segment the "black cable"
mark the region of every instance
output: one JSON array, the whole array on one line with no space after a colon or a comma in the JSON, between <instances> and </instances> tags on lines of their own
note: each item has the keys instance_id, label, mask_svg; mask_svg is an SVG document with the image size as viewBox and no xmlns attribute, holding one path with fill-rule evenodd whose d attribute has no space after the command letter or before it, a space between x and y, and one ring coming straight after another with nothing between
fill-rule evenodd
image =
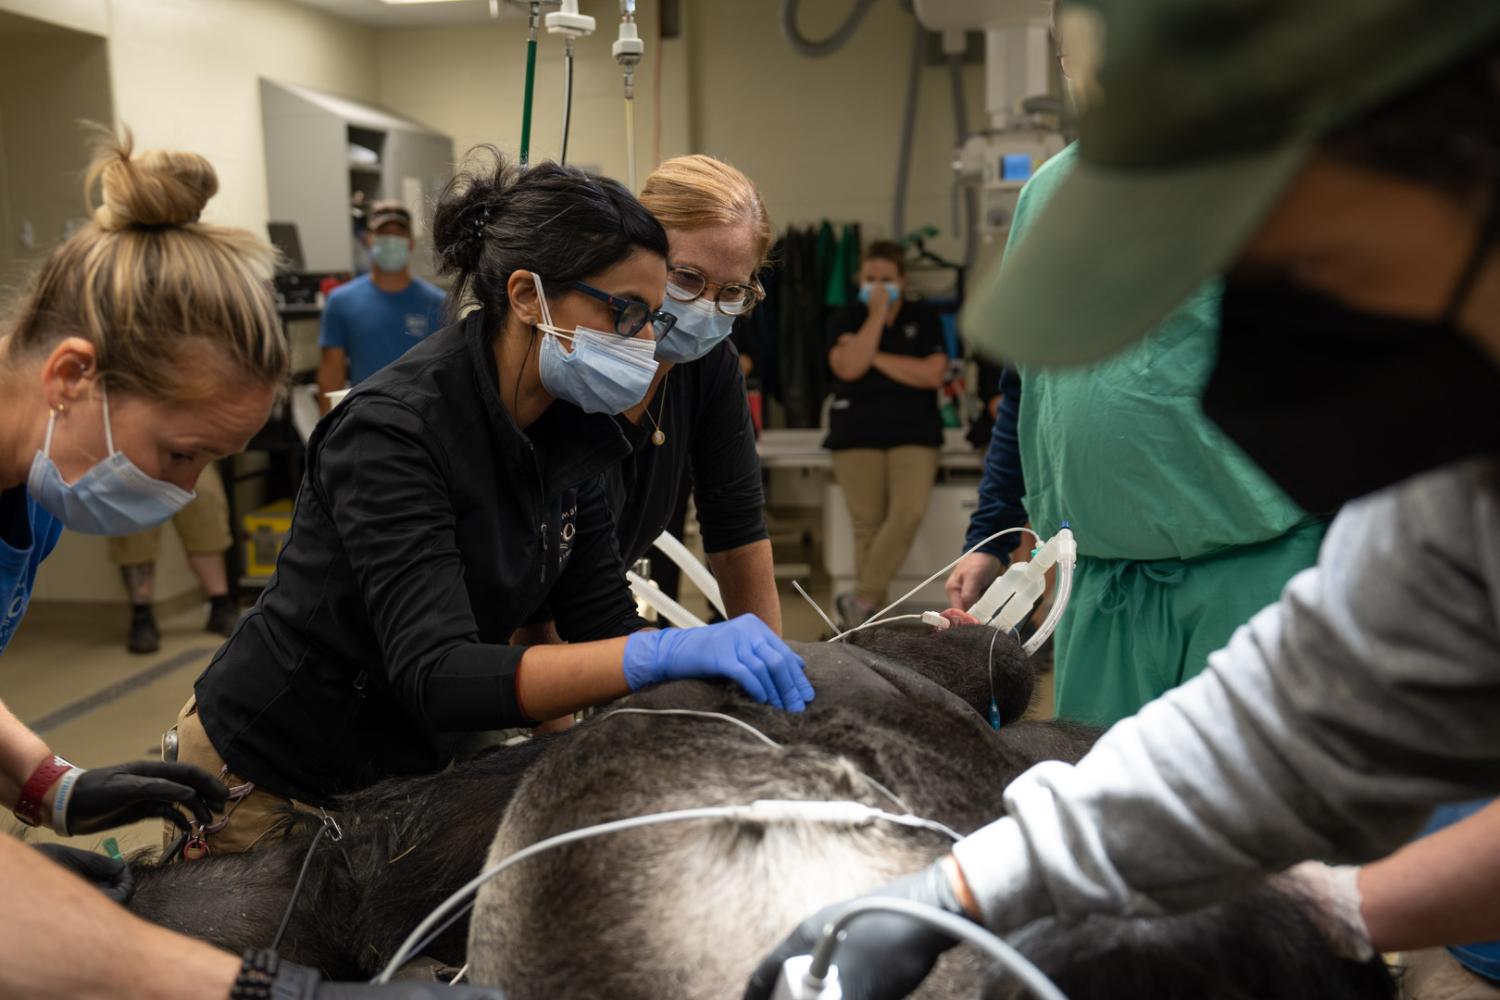
<instances>
[{"instance_id":1,"label":"black cable","mask_svg":"<svg viewBox=\"0 0 1500 1000\"><path fill-rule=\"evenodd\" d=\"M843 22L828 36L821 40L810 39L803 35L798 25L798 7L801 0L782 0L779 19L782 33L796 53L811 58L817 58L830 55L839 50L852 36L865 16L874 5L874 0L857 0Z\"/></svg>"},{"instance_id":2,"label":"black cable","mask_svg":"<svg viewBox=\"0 0 1500 1000\"><path fill-rule=\"evenodd\" d=\"M299 897L316 848L329 827L325 822L316 833L309 847L279 926L268 948L272 951L277 950L288 926L297 901Z\"/></svg>"},{"instance_id":3,"label":"black cable","mask_svg":"<svg viewBox=\"0 0 1500 1000\"><path fill-rule=\"evenodd\" d=\"M565 81L563 119L561 145L559 160L559 165L566 165L570 126L573 83L574 57L573 44L569 38L565 54Z\"/></svg>"}]
</instances>

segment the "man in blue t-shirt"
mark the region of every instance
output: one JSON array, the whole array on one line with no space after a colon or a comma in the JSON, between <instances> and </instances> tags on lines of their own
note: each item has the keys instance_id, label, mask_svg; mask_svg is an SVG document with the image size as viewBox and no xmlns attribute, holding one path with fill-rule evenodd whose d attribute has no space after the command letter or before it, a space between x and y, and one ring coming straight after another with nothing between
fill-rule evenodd
<instances>
[{"instance_id":1,"label":"man in blue t-shirt","mask_svg":"<svg viewBox=\"0 0 1500 1000\"><path fill-rule=\"evenodd\" d=\"M399 202L386 200L371 206L368 234L373 270L334 290L327 300L320 335L322 354L318 375L320 409L326 413L329 407L327 393L355 385L393 361L442 325L445 294L441 289L410 274L408 264L413 243L410 212Z\"/></svg>"}]
</instances>

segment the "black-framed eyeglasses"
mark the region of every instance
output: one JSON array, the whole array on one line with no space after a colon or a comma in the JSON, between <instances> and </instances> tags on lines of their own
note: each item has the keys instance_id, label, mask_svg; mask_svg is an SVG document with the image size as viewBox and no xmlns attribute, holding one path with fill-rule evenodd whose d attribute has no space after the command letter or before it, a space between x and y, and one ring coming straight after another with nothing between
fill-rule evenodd
<instances>
[{"instance_id":1,"label":"black-framed eyeglasses","mask_svg":"<svg viewBox=\"0 0 1500 1000\"><path fill-rule=\"evenodd\" d=\"M661 310L654 310L646 303L639 300L617 296L577 280L566 283L566 288L581 292L606 304L614 313L614 331L624 338L635 338L648 322L652 324L655 338L660 341L675 324L676 317Z\"/></svg>"},{"instance_id":2,"label":"black-framed eyeglasses","mask_svg":"<svg viewBox=\"0 0 1500 1000\"><path fill-rule=\"evenodd\" d=\"M758 282L750 283L736 282L720 283L712 300L718 311L729 316L739 316L747 313L764 298L765 293ZM674 266L669 269L666 290L669 297L680 302L691 302L705 296L712 282L700 271L686 266Z\"/></svg>"}]
</instances>

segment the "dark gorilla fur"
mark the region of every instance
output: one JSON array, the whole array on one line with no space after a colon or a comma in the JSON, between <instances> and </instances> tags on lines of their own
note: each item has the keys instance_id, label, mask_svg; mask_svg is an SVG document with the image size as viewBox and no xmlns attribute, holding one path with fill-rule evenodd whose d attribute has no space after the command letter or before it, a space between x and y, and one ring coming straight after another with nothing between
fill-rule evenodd
<instances>
[{"instance_id":1,"label":"dark gorilla fur","mask_svg":"<svg viewBox=\"0 0 1500 1000\"><path fill-rule=\"evenodd\" d=\"M1392 972L1379 960L1363 963L1341 960L1328 951L1321 933L1308 917L1306 904L1294 895L1264 886L1226 902L1196 912L1145 919L1093 915L1070 927L1049 919L1035 922L1009 939L1071 998L1151 998L1157 1000L1356 1000L1397 996ZM985 1000L1028 1000L1030 993L1012 980L992 974L983 995Z\"/></svg>"},{"instance_id":2,"label":"dark gorilla fur","mask_svg":"<svg viewBox=\"0 0 1500 1000\"><path fill-rule=\"evenodd\" d=\"M478 872L483 853L522 775L549 746L546 737L494 750L430 777L391 779L340 800L336 812L344 837L336 844L325 836L317 849L280 950L284 958L322 969L327 976L355 981L376 974L420 918ZM137 888L128 908L146 919L236 952L270 944L321 817L300 813L298 826L284 838L245 854L224 855L158 867L138 859L133 865ZM459 924L434 943L427 954L447 964L462 965L467 925Z\"/></svg>"},{"instance_id":3,"label":"dark gorilla fur","mask_svg":"<svg viewBox=\"0 0 1500 1000\"><path fill-rule=\"evenodd\" d=\"M766 797L839 797L900 811L853 772L851 764L895 791L917 812L969 833L1001 812L1004 785L1040 759L1079 760L1100 731L1062 722L1016 722L993 732L988 724L990 629L956 628L926 635L869 629L853 645L797 644L819 695L805 714L792 715L754 704L729 685L685 681L633 695L620 706L716 710L748 722L784 746L774 751L724 721L601 714L563 734L494 750L435 775L388 780L338 802L343 841L320 843L281 949L284 956L348 980L376 974L419 919L480 870L501 820L517 844L624 815ZM1072 927L1035 924L1016 939L1072 997L1376 998L1395 995L1383 965L1357 966L1334 959L1294 899L1265 888L1240 900L1183 916L1152 919L1094 918ZM520 937L533 942L527 981L504 983L514 996L675 996L671 971L642 977L622 958L644 943L631 937L662 916L651 908L662 864L754 857L759 844L775 846L770 830L735 830L727 825L713 832L701 826L659 827L592 841L523 863L486 887L507 897L502 928L476 926L476 940ZM292 833L251 853L157 867L138 861L131 909L145 918L235 951L269 944L319 820L306 815ZM881 878L943 853L947 841L932 835L871 827L823 839L838 846L845 838L870 855ZM1019 718L1031 696L1033 672L1014 641L1003 635L994 645L995 685L1003 719ZM925 996L978 995L978 963L960 957ZM426 955L455 966L464 963L467 922L461 920L427 949ZM735 912L770 908L752 897L717 901ZM769 870L761 891L775 896L782 890ZM1004 981L995 980L984 995L1008 998ZM738 995L740 983L723 983L714 995Z\"/></svg>"},{"instance_id":4,"label":"dark gorilla fur","mask_svg":"<svg viewBox=\"0 0 1500 1000\"><path fill-rule=\"evenodd\" d=\"M1035 686L1035 671L1019 644L989 629L959 626L936 634L924 626L922 630L895 627L867 629L849 636L849 643L879 654L898 664L914 670L956 695L988 720L991 699L990 664L993 670L994 694L1002 721L1020 720L1029 706Z\"/></svg>"}]
</instances>

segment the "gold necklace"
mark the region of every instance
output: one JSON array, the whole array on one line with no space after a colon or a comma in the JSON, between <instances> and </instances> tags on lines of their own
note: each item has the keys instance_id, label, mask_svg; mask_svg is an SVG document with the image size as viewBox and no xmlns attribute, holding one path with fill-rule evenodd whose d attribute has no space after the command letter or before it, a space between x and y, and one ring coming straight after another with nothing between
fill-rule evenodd
<instances>
[{"instance_id":1,"label":"gold necklace","mask_svg":"<svg viewBox=\"0 0 1500 1000\"><path fill-rule=\"evenodd\" d=\"M649 411L649 403L645 411L647 417L651 419L655 429L650 439L654 446L661 447L666 441L666 436L660 425L658 417L664 415L665 403L669 374L663 377L661 388L661 402L658 409L658 416L652 416Z\"/></svg>"}]
</instances>

